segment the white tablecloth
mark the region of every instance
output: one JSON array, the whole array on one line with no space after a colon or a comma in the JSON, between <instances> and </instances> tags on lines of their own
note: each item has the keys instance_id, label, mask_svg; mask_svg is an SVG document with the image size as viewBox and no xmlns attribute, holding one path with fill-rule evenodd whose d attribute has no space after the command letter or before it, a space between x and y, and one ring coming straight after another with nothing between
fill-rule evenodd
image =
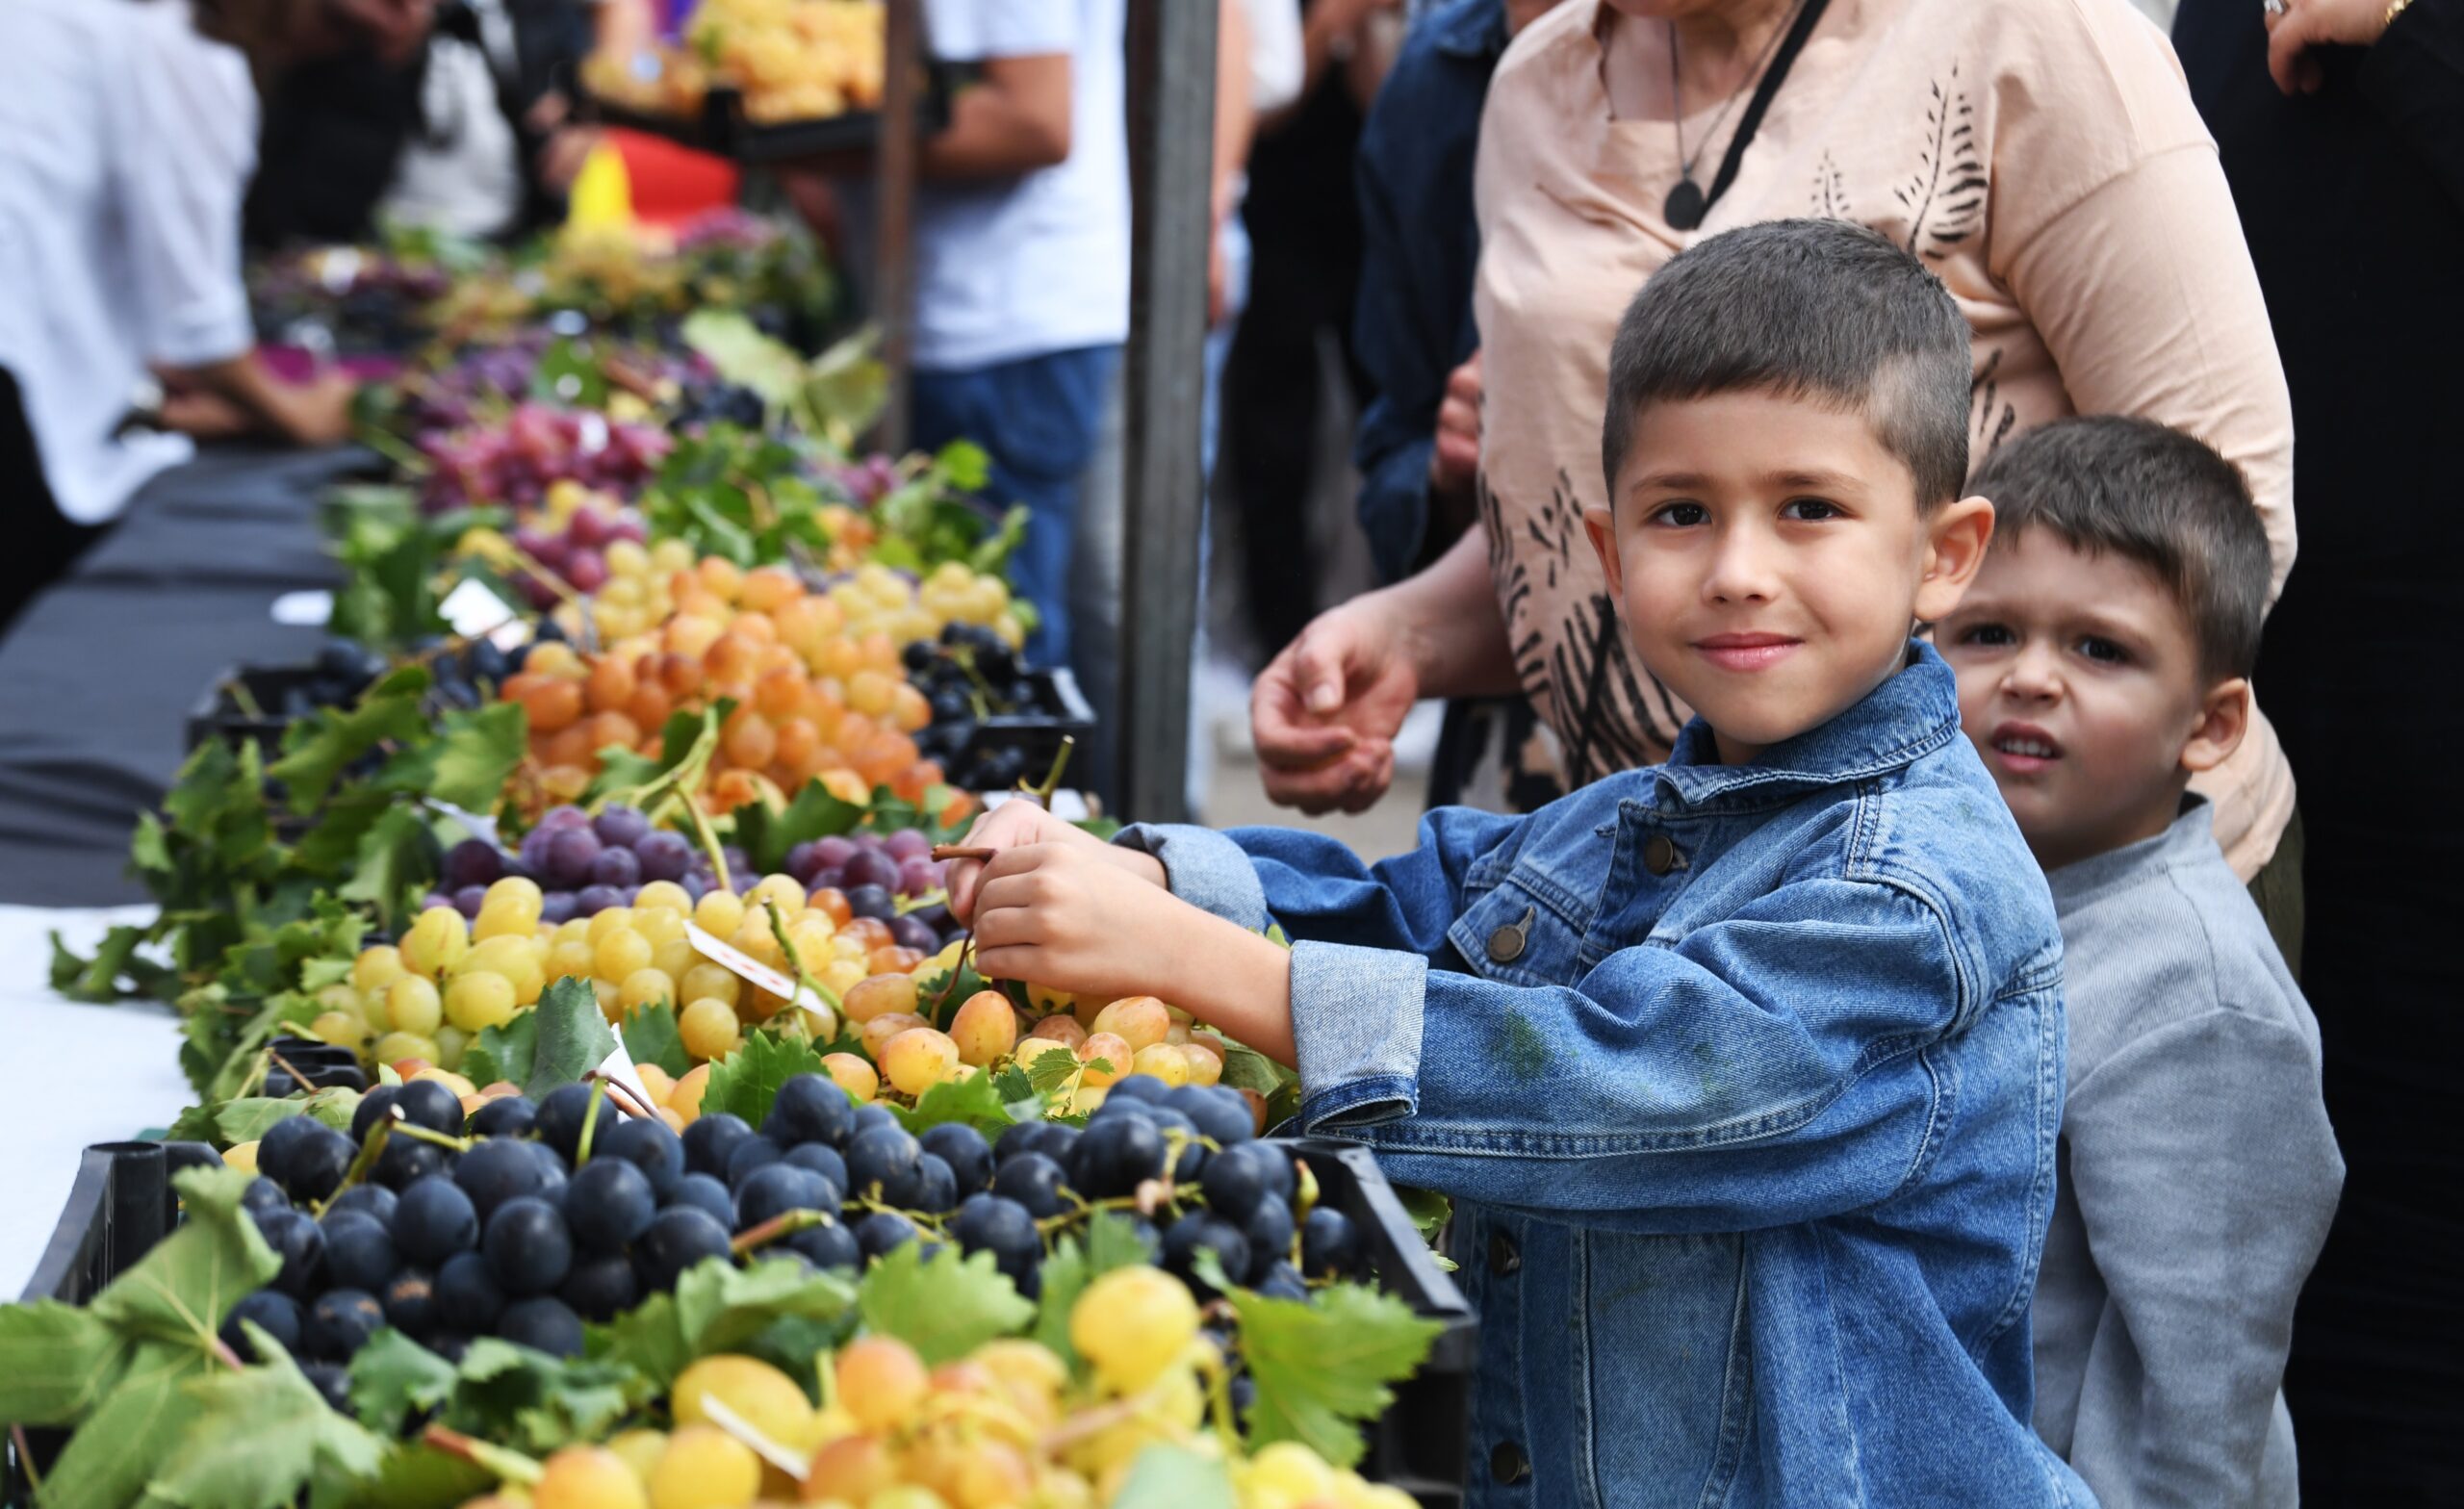
<instances>
[{"instance_id":1,"label":"white tablecloth","mask_svg":"<svg viewBox=\"0 0 2464 1509\"><path fill-rule=\"evenodd\" d=\"M153 908L59 909L0 906L0 1063L5 1063L6 1090L0 1093L0 1206L13 1214L0 1223L0 1298L16 1299L47 1244L75 1178L83 1148L94 1142L127 1139L144 1129L166 1127L195 1096L178 1068L179 1028L171 1010L152 1004L89 1006L65 1001L48 987L52 930L83 951L115 923L145 921Z\"/></svg>"}]
</instances>

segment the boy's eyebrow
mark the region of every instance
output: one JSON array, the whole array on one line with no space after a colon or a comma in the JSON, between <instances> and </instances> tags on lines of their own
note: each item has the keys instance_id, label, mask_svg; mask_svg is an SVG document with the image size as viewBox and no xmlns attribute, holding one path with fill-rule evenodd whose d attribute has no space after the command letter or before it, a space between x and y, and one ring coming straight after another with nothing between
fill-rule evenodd
<instances>
[{"instance_id":1,"label":"boy's eyebrow","mask_svg":"<svg viewBox=\"0 0 2464 1509\"><path fill-rule=\"evenodd\" d=\"M1864 484L1849 473L1820 469L1790 468L1758 474L1754 480L1783 488L1837 491L1857 490ZM1699 490L1713 484L1713 479L1706 473L1687 471L1670 471L1643 474L1630 483L1628 492Z\"/></svg>"}]
</instances>

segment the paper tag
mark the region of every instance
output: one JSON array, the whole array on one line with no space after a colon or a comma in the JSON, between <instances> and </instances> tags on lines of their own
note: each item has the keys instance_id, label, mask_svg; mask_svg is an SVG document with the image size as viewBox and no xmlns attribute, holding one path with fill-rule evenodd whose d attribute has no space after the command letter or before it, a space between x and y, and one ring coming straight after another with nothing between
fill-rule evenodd
<instances>
[{"instance_id":1,"label":"paper tag","mask_svg":"<svg viewBox=\"0 0 2464 1509\"><path fill-rule=\"evenodd\" d=\"M496 821L492 816L475 814L452 804L426 798L424 805L429 809L454 820L470 836L494 844L499 841Z\"/></svg>"},{"instance_id":2,"label":"paper tag","mask_svg":"<svg viewBox=\"0 0 2464 1509\"><path fill-rule=\"evenodd\" d=\"M476 578L465 578L439 603L439 612L455 633L467 637L483 635L500 648L509 649L528 638L528 627L518 612Z\"/></svg>"},{"instance_id":3,"label":"paper tag","mask_svg":"<svg viewBox=\"0 0 2464 1509\"><path fill-rule=\"evenodd\" d=\"M687 922L686 936L698 953L751 984L809 1011L834 1019L834 1013L813 989L799 986L790 976L756 959L694 923Z\"/></svg>"},{"instance_id":4,"label":"paper tag","mask_svg":"<svg viewBox=\"0 0 2464 1509\"><path fill-rule=\"evenodd\" d=\"M1089 821L1095 815L1084 794L1078 790L1063 789L1054 791L1046 808L1055 816L1069 822ZM1015 791L982 793L981 799L988 811L1009 801L1023 797L1027 794Z\"/></svg>"},{"instance_id":5,"label":"paper tag","mask_svg":"<svg viewBox=\"0 0 2464 1509\"><path fill-rule=\"evenodd\" d=\"M638 1075L637 1069L620 1034L614 1049L599 1066L599 1072L604 1077L611 1079L637 1099L639 1106L655 1110L656 1103L652 1099ZM620 1110L629 1110L612 1097L608 1103Z\"/></svg>"},{"instance_id":6,"label":"paper tag","mask_svg":"<svg viewBox=\"0 0 2464 1509\"><path fill-rule=\"evenodd\" d=\"M270 611L272 622L285 627L321 627L329 622L333 605L333 593L323 590L283 592L272 601Z\"/></svg>"}]
</instances>

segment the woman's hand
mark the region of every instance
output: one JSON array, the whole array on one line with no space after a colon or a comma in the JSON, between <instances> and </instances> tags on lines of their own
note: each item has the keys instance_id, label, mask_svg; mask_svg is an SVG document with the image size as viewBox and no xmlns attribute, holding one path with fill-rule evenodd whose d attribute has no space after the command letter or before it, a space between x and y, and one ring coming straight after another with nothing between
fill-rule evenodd
<instances>
[{"instance_id":1,"label":"woman's hand","mask_svg":"<svg viewBox=\"0 0 2464 1509\"><path fill-rule=\"evenodd\" d=\"M1481 435L1480 404L1482 393L1479 352L1476 352L1450 374L1438 416L1430 460L1428 483L1433 496L1458 503L1470 499L1477 473Z\"/></svg>"},{"instance_id":2,"label":"woman's hand","mask_svg":"<svg viewBox=\"0 0 2464 1509\"><path fill-rule=\"evenodd\" d=\"M2269 37L2268 65L2274 82L2285 94L2317 92L2323 81L2323 65L2308 50L2321 45L2372 46L2382 37L2389 23L2388 0L2289 0L2285 10L2264 14Z\"/></svg>"},{"instance_id":3,"label":"woman's hand","mask_svg":"<svg viewBox=\"0 0 2464 1509\"><path fill-rule=\"evenodd\" d=\"M1393 740L1422 691L1391 598L1375 593L1322 613L1260 674L1251 693L1252 736L1270 799L1315 815L1337 807L1353 812L1365 810L1383 796L1394 778Z\"/></svg>"}]
</instances>

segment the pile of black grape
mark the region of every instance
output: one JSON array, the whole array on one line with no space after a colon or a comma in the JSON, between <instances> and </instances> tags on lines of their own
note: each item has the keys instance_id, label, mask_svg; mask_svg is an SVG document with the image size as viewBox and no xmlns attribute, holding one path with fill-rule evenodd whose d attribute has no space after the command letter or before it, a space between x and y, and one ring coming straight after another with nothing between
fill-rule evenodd
<instances>
[{"instance_id":1,"label":"pile of black grape","mask_svg":"<svg viewBox=\"0 0 2464 1509\"><path fill-rule=\"evenodd\" d=\"M1250 1110L1237 1091L1223 1087L1168 1087L1149 1075L1119 1080L1083 1131L1058 1122L1023 1122L990 1143L971 1126L947 1122L912 1136L883 1107L852 1108L829 1079L805 1074L786 1081L759 1132L727 1113L701 1116L683 1134L687 1168L723 1177L735 1195L738 1233L795 1211L821 1212L831 1219L788 1233L783 1243L824 1268L873 1259L908 1241L944 1237L968 1252L987 1251L1030 1298L1038 1294L1050 1234L1040 1223L1114 1201L1156 1261L1204 1293L1210 1292L1193 1267L1198 1251L1212 1249L1229 1280L1281 1297L1305 1298L1305 1279L1352 1276L1363 1258L1359 1233L1344 1214L1322 1206L1296 1218L1296 1177L1291 1153L1276 1143L1254 1140ZM1135 1207L1142 1185L1167 1179L1186 1194L1157 1207L1181 1213L1162 1224Z\"/></svg>"},{"instance_id":2,"label":"pile of black grape","mask_svg":"<svg viewBox=\"0 0 2464 1509\"><path fill-rule=\"evenodd\" d=\"M1036 686L1023 673L1012 649L989 627L954 621L943 627L938 642L916 641L902 652L908 678L928 699L933 720L914 736L921 755L943 762L951 783L970 791L1007 790L1031 774L1027 753L1016 746L987 747L975 738L978 724L986 717L1031 714L1041 710Z\"/></svg>"},{"instance_id":3,"label":"pile of black grape","mask_svg":"<svg viewBox=\"0 0 2464 1509\"><path fill-rule=\"evenodd\" d=\"M466 1121L459 1101L443 1085L419 1081L368 1093L347 1136L302 1114L276 1123L258 1142L258 1172L243 1202L283 1265L274 1281L242 1300L223 1328L222 1340L245 1354L240 1320L253 1320L300 1360L312 1380L341 1408L347 1359L386 1324L451 1359L475 1337L495 1336L562 1357L579 1353L583 1320L608 1320L707 1259L728 1257L736 1203L719 1180L687 1171L683 1142L660 1121L623 1118L585 1085L562 1087L535 1105L517 1096L491 1101L469 1117L472 1144L461 1152L392 1128L365 1182L342 1187L366 1139L398 1108L402 1122L459 1138ZM576 1166L586 1118L593 1124L589 1158Z\"/></svg>"},{"instance_id":4,"label":"pile of black grape","mask_svg":"<svg viewBox=\"0 0 2464 1509\"><path fill-rule=\"evenodd\" d=\"M306 717L321 709L355 706L372 685L395 668L395 662L383 652L346 637L330 638L308 664L284 675L278 691L269 696L253 685L249 694L264 714L284 719ZM430 670L434 681L427 698L432 710L480 707L504 678L520 668L522 651L510 653L483 640L474 641L457 652L447 650L445 640L432 636L414 642L411 652ZM244 712L238 694L225 690L218 705L226 716Z\"/></svg>"},{"instance_id":5,"label":"pile of black grape","mask_svg":"<svg viewBox=\"0 0 2464 1509\"><path fill-rule=\"evenodd\" d=\"M1196 1255L1211 1250L1226 1278L1267 1294L1305 1300L1308 1281L1357 1276L1364 1259L1359 1232L1344 1214L1322 1205L1296 1217L1295 1160L1279 1143L1256 1140L1246 1102L1225 1087L1168 1087L1146 1075L1119 1080L1084 1130L1054 1122L1020 1123L992 1143L971 1126L947 1122L911 1136L881 1106L855 1107L831 1079L808 1073L784 1081L759 1131L725 1113L697 1118L680 1138L657 1120L625 1118L583 1085L489 1102L470 1116L464 1152L391 1128L364 1182L343 1187L367 1139L391 1118L451 1138L464 1134L462 1105L444 1086L420 1080L365 1095L348 1136L302 1114L275 1123L257 1144L258 1173L243 1202L283 1265L274 1281L242 1299L223 1327L222 1340L245 1356L244 1318L289 1349L336 1408L345 1408L348 1359L388 1324L450 1360L478 1336L494 1336L562 1357L581 1352L584 1320L608 1321L706 1260L730 1258L737 1236L763 1258L787 1254L816 1268L853 1270L911 1241L987 1252L1026 1295L1038 1295L1050 1245L1091 1208L1117 1210L1159 1264L1205 1294ZM589 1156L576 1164L589 1121Z\"/></svg>"}]
</instances>

